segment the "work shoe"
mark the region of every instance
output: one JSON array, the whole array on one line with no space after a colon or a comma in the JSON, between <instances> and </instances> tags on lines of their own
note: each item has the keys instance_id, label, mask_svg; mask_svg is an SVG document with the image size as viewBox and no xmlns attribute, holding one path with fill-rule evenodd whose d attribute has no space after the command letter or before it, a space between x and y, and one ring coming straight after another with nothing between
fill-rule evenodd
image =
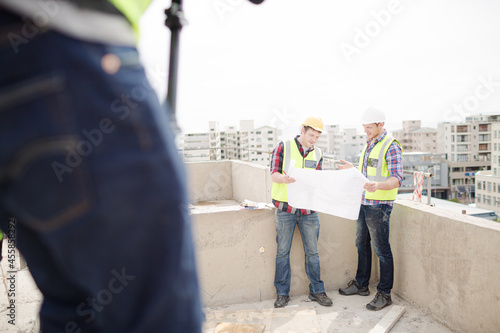
<instances>
[{"instance_id":1,"label":"work shoe","mask_svg":"<svg viewBox=\"0 0 500 333\"><path fill-rule=\"evenodd\" d=\"M360 287L356 280L351 280L347 285L347 287L339 289L339 293L342 295L347 295L345 296L352 295L356 295L367 296L371 293L370 292L368 287Z\"/></svg>"},{"instance_id":2,"label":"work shoe","mask_svg":"<svg viewBox=\"0 0 500 333\"><path fill-rule=\"evenodd\" d=\"M284 307L288 304L289 300L289 296L283 295L278 295L276 300L274 303L274 307L276 308L280 308Z\"/></svg>"},{"instance_id":3,"label":"work shoe","mask_svg":"<svg viewBox=\"0 0 500 333\"><path fill-rule=\"evenodd\" d=\"M392 302L391 295L386 293L378 292L377 293L375 297L370 303L366 305L367 310L377 311L382 309L387 306L392 304Z\"/></svg>"},{"instance_id":4,"label":"work shoe","mask_svg":"<svg viewBox=\"0 0 500 333\"><path fill-rule=\"evenodd\" d=\"M331 306L333 303L331 299L327 296L325 292L321 293L315 294L309 294L309 298L310 300L318 302L320 305L325 306Z\"/></svg>"}]
</instances>

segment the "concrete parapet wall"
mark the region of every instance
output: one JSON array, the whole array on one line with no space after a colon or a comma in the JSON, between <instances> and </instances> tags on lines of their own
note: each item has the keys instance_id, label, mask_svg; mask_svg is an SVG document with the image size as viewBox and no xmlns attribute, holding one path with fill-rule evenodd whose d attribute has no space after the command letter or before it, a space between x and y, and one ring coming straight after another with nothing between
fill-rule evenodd
<instances>
[{"instance_id":1,"label":"concrete parapet wall","mask_svg":"<svg viewBox=\"0 0 500 333\"><path fill-rule=\"evenodd\" d=\"M246 162L234 161L232 165L233 189L233 199L240 202L244 201L245 199L258 202L272 203L271 194L272 181L268 167L258 165Z\"/></svg>"},{"instance_id":2,"label":"concrete parapet wall","mask_svg":"<svg viewBox=\"0 0 500 333\"><path fill-rule=\"evenodd\" d=\"M274 278L276 250L274 210L241 210L236 206L233 211L193 214L193 225L203 302L205 306L214 306L258 301L275 298ZM327 291L336 290L355 274L357 256L354 245L355 231L355 222L320 214L321 227L319 245L322 278ZM290 262L292 273L290 295L303 295L308 293L309 282L304 270L304 253L300 233L296 227L290 257ZM352 246L344 246L347 242Z\"/></svg>"},{"instance_id":3,"label":"concrete parapet wall","mask_svg":"<svg viewBox=\"0 0 500 333\"><path fill-rule=\"evenodd\" d=\"M496 285L500 280L500 224L487 220L454 213L441 209L406 200L398 200L391 217L391 242L395 263L395 280L394 291L406 299L429 311L437 318L453 328L463 332L498 332L500 328L500 289Z\"/></svg>"},{"instance_id":4,"label":"concrete parapet wall","mask_svg":"<svg viewBox=\"0 0 500 333\"><path fill-rule=\"evenodd\" d=\"M224 200L233 198L232 161L214 161L212 162L198 162L186 163L189 182L188 181L190 201L194 203L205 201Z\"/></svg>"},{"instance_id":5,"label":"concrete parapet wall","mask_svg":"<svg viewBox=\"0 0 500 333\"><path fill-rule=\"evenodd\" d=\"M236 161L212 161L206 162L186 163L189 180L189 193L191 202L213 201L231 199L241 202L246 199L251 201L271 203L271 191L272 183L268 168L266 167L246 162Z\"/></svg>"}]
</instances>

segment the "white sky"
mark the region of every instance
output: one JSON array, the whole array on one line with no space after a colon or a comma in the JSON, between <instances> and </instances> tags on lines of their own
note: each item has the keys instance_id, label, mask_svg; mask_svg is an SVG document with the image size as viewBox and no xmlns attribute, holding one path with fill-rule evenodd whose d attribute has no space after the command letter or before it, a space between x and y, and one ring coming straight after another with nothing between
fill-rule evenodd
<instances>
[{"instance_id":1,"label":"white sky","mask_svg":"<svg viewBox=\"0 0 500 333\"><path fill-rule=\"evenodd\" d=\"M207 131L209 120L217 120L223 125L238 124L238 120L254 119L257 126L265 124L281 128L287 136L297 132L303 119L310 115L318 115L328 124L339 124L343 128L355 128L362 132L359 120L361 112L370 106L375 106L385 111L387 116L386 127L390 130L400 129L402 120L423 120L423 126L436 127L438 122L463 120L464 115L500 112L500 0L342 0L265 0L263 4L256 6L245 0L184 0L184 12L189 24L182 29L181 38L177 115L179 125L184 132ZM163 23L165 16L162 10L170 6L170 1L155 0L143 18L139 48L149 75L162 100L165 96L170 33ZM356 53L347 54L341 47L355 49ZM358 31L368 33L363 40Z\"/></svg>"}]
</instances>

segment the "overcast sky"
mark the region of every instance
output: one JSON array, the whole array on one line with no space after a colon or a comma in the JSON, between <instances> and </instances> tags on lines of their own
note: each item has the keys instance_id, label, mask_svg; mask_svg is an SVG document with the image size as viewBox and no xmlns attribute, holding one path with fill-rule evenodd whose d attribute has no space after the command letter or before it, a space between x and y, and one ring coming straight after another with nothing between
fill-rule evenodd
<instances>
[{"instance_id":1,"label":"overcast sky","mask_svg":"<svg viewBox=\"0 0 500 333\"><path fill-rule=\"evenodd\" d=\"M238 120L254 119L257 126L266 124L281 128L287 134L296 132L304 118L310 115L318 115L328 124L339 124L343 128L357 128L361 133L360 115L364 109L374 105L387 113L386 129L399 129L403 120L423 120L423 126L436 127L438 122L463 120L466 115L500 112L500 0L366 0L362 1L306 0L265 0L263 4L256 6L245 0L184 0L184 12L189 24L182 30L181 39L177 114L180 127L185 132L208 131L208 120L218 120L222 125L237 124ZM162 100L165 96L170 33L163 24L164 16L163 9L170 6L170 1L155 0L142 19L142 33L139 48L150 78Z\"/></svg>"}]
</instances>

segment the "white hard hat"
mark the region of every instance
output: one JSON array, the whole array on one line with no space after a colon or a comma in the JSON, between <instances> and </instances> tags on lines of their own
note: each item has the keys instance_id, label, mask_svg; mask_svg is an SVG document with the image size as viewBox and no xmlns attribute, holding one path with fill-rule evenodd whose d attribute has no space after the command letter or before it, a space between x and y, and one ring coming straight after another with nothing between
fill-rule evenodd
<instances>
[{"instance_id":1,"label":"white hard hat","mask_svg":"<svg viewBox=\"0 0 500 333\"><path fill-rule=\"evenodd\" d=\"M378 123L385 122L385 113L377 108L371 107L366 110L363 113L361 117L361 123L364 124Z\"/></svg>"}]
</instances>

